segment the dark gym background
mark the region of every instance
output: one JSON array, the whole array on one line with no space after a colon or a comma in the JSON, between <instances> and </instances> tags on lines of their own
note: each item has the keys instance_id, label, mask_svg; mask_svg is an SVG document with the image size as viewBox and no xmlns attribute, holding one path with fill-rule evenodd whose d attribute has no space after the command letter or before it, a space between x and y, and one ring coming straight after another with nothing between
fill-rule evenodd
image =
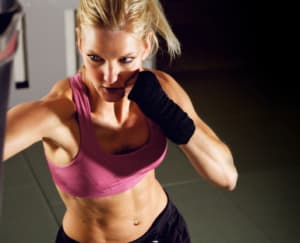
<instances>
[{"instance_id":1,"label":"dark gym background","mask_svg":"<svg viewBox=\"0 0 300 243\"><path fill-rule=\"evenodd\" d=\"M221 0L184 1L174 0L162 0L166 13L174 30L182 44L183 56L170 64L163 54L159 55L157 61L158 67L172 74L190 95L200 117L212 127L223 141L231 148L239 174L239 181L235 191L229 192L214 187L201 179L194 171L177 147L171 144L169 153L165 162L157 171L157 175L187 220L191 232L193 243L254 243L286 243L300 242L298 226L300 222L299 171L299 106L297 101L296 76L292 75L294 62L291 56L295 56L294 33L296 33L294 7L285 3L245 1ZM58 197L49 174L40 142L8 161L5 165L4 213L0 227L0 241L7 243L20 242L41 243L52 243L60 223L65 208ZM31 68L38 65L31 51ZM53 82L51 74L46 72L49 82ZM54 57L47 63L56 63ZM54 66L60 75L60 66ZM52 43L45 46L51 49ZM49 29L55 33L57 28Z\"/></svg>"}]
</instances>

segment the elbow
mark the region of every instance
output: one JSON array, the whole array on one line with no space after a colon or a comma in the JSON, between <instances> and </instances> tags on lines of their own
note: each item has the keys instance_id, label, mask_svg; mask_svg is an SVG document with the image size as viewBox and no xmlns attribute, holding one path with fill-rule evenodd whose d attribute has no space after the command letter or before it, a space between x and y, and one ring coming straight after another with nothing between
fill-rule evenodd
<instances>
[{"instance_id":1,"label":"elbow","mask_svg":"<svg viewBox=\"0 0 300 243\"><path fill-rule=\"evenodd\" d=\"M228 191L232 191L236 188L238 176L237 172L226 172L225 174L223 170L222 176L220 176L217 180L213 181L212 180L213 184L214 184L220 188L224 189Z\"/></svg>"},{"instance_id":2,"label":"elbow","mask_svg":"<svg viewBox=\"0 0 300 243\"><path fill-rule=\"evenodd\" d=\"M230 155L228 157L227 155L227 160L222 163L223 165L223 183L222 187L227 190L229 191L233 191L236 187L238 179L238 173L233 161L233 159L231 153L227 153Z\"/></svg>"},{"instance_id":3,"label":"elbow","mask_svg":"<svg viewBox=\"0 0 300 243\"><path fill-rule=\"evenodd\" d=\"M232 172L228 175L227 174L227 179L225 189L229 191L233 191L236 187L238 179L238 174L236 170Z\"/></svg>"},{"instance_id":4,"label":"elbow","mask_svg":"<svg viewBox=\"0 0 300 243\"><path fill-rule=\"evenodd\" d=\"M238 173L236 167L234 165L232 157L231 157L230 161L227 164L228 166L225 173L226 183L225 189L227 189L229 191L233 191L236 187L238 179Z\"/></svg>"},{"instance_id":5,"label":"elbow","mask_svg":"<svg viewBox=\"0 0 300 243\"><path fill-rule=\"evenodd\" d=\"M234 166L229 166L231 167L226 166L227 168L223 167L225 166L221 166L217 168L216 168L213 173L209 174L201 174L204 175L204 179L205 178L213 184L220 188L224 189L228 191L233 191L236 187L238 179L238 175L237 171Z\"/></svg>"}]
</instances>

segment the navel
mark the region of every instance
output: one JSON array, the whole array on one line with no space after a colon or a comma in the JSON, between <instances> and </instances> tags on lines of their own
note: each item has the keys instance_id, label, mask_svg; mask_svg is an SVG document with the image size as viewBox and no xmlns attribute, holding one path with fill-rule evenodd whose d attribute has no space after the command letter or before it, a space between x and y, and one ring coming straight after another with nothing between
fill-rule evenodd
<instances>
[{"instance_id":1,"label":"navel","mask_svg":"<svg viewBox=\"0 0 300 243\"><path fill-rule=\"evenodd\" d=\"M136 226L140 225L141 222L139 222L141 221L135 218L133 220L133 225Z\"/></svg>"}]
</instances>

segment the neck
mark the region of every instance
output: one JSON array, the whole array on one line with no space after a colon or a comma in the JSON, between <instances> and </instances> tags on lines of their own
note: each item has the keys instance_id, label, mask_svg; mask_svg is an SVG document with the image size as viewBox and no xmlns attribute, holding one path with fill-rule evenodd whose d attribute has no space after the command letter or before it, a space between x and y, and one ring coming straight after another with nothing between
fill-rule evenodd
<instances>
[{"instance_id":1,"label":"neck","mask_svg":"<svg viewBox=\"0 0 300 243\"><path fill-rule=\"evenodd\" d=\"M104 121L104 120L111 124L118 126L122 125L127 119L129 116L130 110L132 106L132 102L125 96L121 99L119 101L113 102L109 102L104 100L101 96L95 89L91 83L87 81L84 70L82 70L82 79L86 86L88 90L88 94L91 108L91 113L97 117L101 117L101 120Z\"/></svg>"},{"instance_id":2,"label":"neck","mask_svg":"<svg viewBox=\"0 0 300 243\"><path fill-rule=\"evenodd\" d=\"M128 120L133 103L129 100L126 96L121 99L120 100L115 102L111 102L105 101L97 91L87 83L86 84L86 85L88 89L88 96L90 104L91 110L91 115L92 115L94 119L101 123L103 122L107 124L109 124L114 127L120 127Z\"/></svg>"},{"instance_id":3,"label":"neck","mask_svg":"<svg viewBox=\"0 0 300 243\"><path fill-rule=\"evenodd\" d=\"M111 123L115 123L117 125L122 125L128 118L130 113L130 109L132 105L132 101L131 103L125 96L122 100L115 102L108 102L104 101L99 95L94 96L92 95L90 96L91 112L95 115L101 117Z\"/></svg>"}]
</instances>

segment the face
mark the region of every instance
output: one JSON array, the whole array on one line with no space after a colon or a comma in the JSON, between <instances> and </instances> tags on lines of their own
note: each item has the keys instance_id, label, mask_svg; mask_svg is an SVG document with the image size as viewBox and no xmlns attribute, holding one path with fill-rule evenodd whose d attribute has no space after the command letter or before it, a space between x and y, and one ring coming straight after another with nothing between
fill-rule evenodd
<instances>
[{"instance_id":1,"label":"face","mask_svg":"<svg viewBox=\"0 0 300 243\"><path fill-rule=\"evenodd\" d=\"M81 34L78 32L78 44L79 50L82 56L85 68L85 82L87 82L105 101L114 102L121 100L128 93L134 82L137 72L142 69L142 61L148 56L150 48L149 42L138 39L131 33L121 30L110 30L93 27L84 27Z\"/></svg>"}]
</instances>

